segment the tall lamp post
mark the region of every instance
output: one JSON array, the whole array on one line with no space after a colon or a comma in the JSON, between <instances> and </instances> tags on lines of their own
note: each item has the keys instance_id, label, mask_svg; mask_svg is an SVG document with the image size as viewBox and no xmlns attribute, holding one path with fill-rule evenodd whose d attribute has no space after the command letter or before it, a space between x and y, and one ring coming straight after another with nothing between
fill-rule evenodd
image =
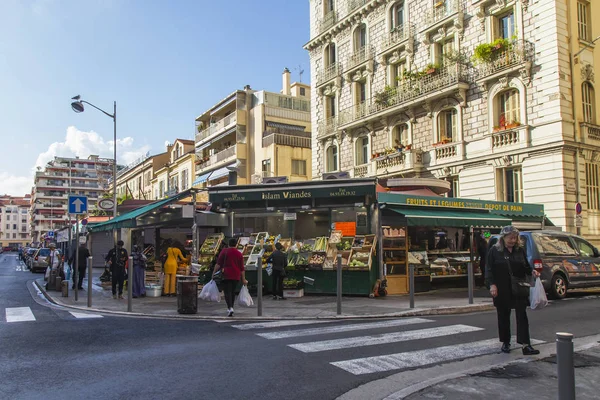
<instances>
[{"instance_id":1,"label":"tall lamp post","mask_svg":"<svg viewBox=\"0 0 600 400\"><path fill-rule=\"evenodd\" d=\"M117 164L116 143L117 137L116 120L117 112L116 105L116 101L114 101L114 108L113 115L88 102L84 100L82 100L80 94L72 98L73 102L71 104L72 109L77 113L80 113L84 111L84 103L98 110L113 119L114 132L113 143L113 154L114 152L113 166L113 220L117 215L117 198L116 194L117 186L116 188ZM117 236L115 228L113 230L114 246L116 247ZM76 247L78 244L79 238L77 238L77 242Z\"/></svg>"}]
</instances>

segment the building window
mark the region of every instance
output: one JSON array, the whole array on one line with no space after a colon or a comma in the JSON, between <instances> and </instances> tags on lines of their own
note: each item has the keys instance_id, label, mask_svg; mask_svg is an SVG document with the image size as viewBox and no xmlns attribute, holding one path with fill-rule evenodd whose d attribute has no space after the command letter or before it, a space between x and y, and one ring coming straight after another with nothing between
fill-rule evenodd
<instances>
[{"instance_id":1,"label":"building window","mask_svg":"<svg viewBox=\"0 0 600 400\"><path fill-rule=\"evenodd\" d=\"M326 156L326 162L327 172L333 172L338 170L338 149L337 145L332 145L327 149Z\"/></svg>"},{"instance_id":2,"label":"building window","mask_svg":"<svg viewBox=\"0 0 600 400\"><path fill-rule=\"evenodd\" d=\"M306 92L305 88L303 88L301 87L299 91L300 92L300 96L306 96Z\"/></svg>"},{"instance_id":3,"label":"building window","mask_svg":"<svg viewBox=\"0 0 600 400\"><path fill-rule=\"evenodd\" d=\"M578 1L577 6L578 35L580 40L590 41L590 16L589 1Z\"/></svg>"},{"instance_id":4,"label":"building window","mask_svg":"<svg viewBox=\"0 0 600 400\"><path fill-rule=\"evenodd\" d=\"M391 28L392 32L402 30L404 23L405 12L404 7L404 1L400 1L395 4L391 9L391 13L390 17L391 21Z\"/></svg>"},{"instance_id":5,"label":"building window","mask_svg":"<svg viewBox=\"0 0 600 400\"><path fill-rule=\"evenodd\" d=\"M355 164L356 166L367 164L369 160L369 141L368 137L361 137L356 140L355 145Z\"/></svg>"},{"instance_id":6,"label":"building window","mask_svg":"<svg viewBox=\"0 0 600 400\"><path fill-rule=\"evenodd\" d=\"M600 169L598 164L586 163L586 179L587 201L588 209L596 210L600 209Z\"/></svg>"},{"instance_id":7,"label":"building window","mask_svg":"<svg viewBox=\"0 0 600 400\"><path fill-rule=\"evenodd\" d=\"M262 176L265 177L270 177L271 175L271 160L269 159L267 159L262 161Z\"/></svg>"},{"instance_id":8,"label":"building window","mask_svg":"<svg viewBox=\"0 0 600 400\"><path fill-rule=\"evenodd\" d=\"M447 194L446 192L446 197L450 197L455 198L460 196L459 185L459 177L457 176L451 176L444 179L450 183L450 190Z\"/></svg>"},{"instance_id":9,"label":"building window","mask_svg":"<svg viewBox=\"0 0 600 400\"><path fill-rule=\"evenodd\" d=\"M367 95L366 90L367 92L367 87L366 82L362 81L360 82L356 82L355 85L356 92L355 95L355 104L358 105L362 104L366 101Z\"/></svg>"},{"instance_id":10,"label":"building window","mask_svg":"<svg viewBox=\"0 0 600 400\"><path fill-rule=\"evenodd\" d=\"M18 228L17 229L17 224L13 224L13 230L17 230Z\"/></svg>"},{"instance_id":11,"label":"building window","mask_svg":"<svg viewBox=\"0 0 600 400\"><path fill-rule=\"evenodd\" d=\"M512 124L520 124L520 109L519 92L515 89L510 89L499 94L497 98L498 99L497 104L498 109L496 123L497 127L503 128Z\"/></svg>"},{"instance_id":12,"label":"building window","mask_svg":"<svg viewBox=\"0 0 600 400\"><path fill-rule=\"evenodd\" d=\"M17 235L16 233L13 233L12 236L13 239L16 239Z\"/></svg>"},{"instance_id":13,"label":"building window","mask_svg":"<svg viewBox=\"0 0 600 400\"><path fill-rule=\"evenodd\" d=\"M335 0L325 0L324 3L324 13L325 15L329 13L330 12L334 11L335 7L334 6Z\"/></svg>"},{"instance_id":14,"label":"building window","mask_svg":"<svg viewBox=\"0 0 600 400\"><path fill-rule=\"evenodd\" d=\"M582 98L583 114L584 122L591 123L595 123L595 94L594 89L589 82L584 82L582 85Z\"/></svg>"},{"instance_id":15,"label":"building window","mask_svg":"<svg viewBox=\"0 0 600 400\"><path fill-rule=\"evenodd\" d=\"M165 194L165 183L164 181L160 181L159 184L159 196L160 198L164 198Z\"/></svg>"},{"instance_id":16,"label":"building window","mask_svg":"<svg viewBox=\"0 0 600 400\"><path fill-rule=\"evenodd\" d=\"M500 38L509 40L512 39L516 32L515 27L515 23L514 14L512 11L497 17L496 20L497 27L496 30L496 38Z\"/></svg>"},{"instance_id":17,"label":"building window","mask_svg":"<svg viewBox=\"0 0 600 400\"><path fill-rule=\"evenodd\" d=\"M354 46L355 52L358 52L365 48L367 44L367 29L366 25L363 23L359 25L359 26L354 32Z\"/></svg>"},{"instance_id":18,"label":"building window","mask_svg":"<svg viewBox=\"0 0 600 400\"><path fill-rule=\"evenodd\" d=\"M450 56L454 54L454 38L449 38L442 41L437 44L437 58L436 62L441 65L444 64L446 56Z\"/></svg>"},{"instance_id":19,"label":"building window","mask_svg":"<svg viewBox=\"0 0 600 400\"><path fill-rule=\"evenodd\" d=\"M448 109L440 112L438 116L438 142L446 141L447 142L453 142L457 141L457 109Z\"/></svg>"},{"instance_id":20,"label":"building window","mask_svg":"<svg viewBox=\"0 0 600 400\"><path fill-rule=\"evenodd\" d=\"M326 47L325 52L325 57L324 64L325 68L329 67L335 63L336 61L336 48L335 43L331 43Z\"/></svg>"},{"instance_id":21,"label":"building window","mask_svg":"<svg viewBox=\"0 0 600 400\"><path fill-rule=\"evenodd\" d=\"M400 124L402 125L395 126L392 131L392 147L399 148L406 147L410 142L409 132L407 124Z\"/></svg>"},{"instance_id":22,"label":"building window","mask_svg":"<svg viewBox=\"0 0 600 400\"><path fill-rule=\"evenodd\" d=\"M406 64L405 60L395 64L390 65L391 72L390 77L390 86L399 86L401 81L404 79L404 73L406 70Z\"/></svg>"},{"instance_id":23,"label":"building window","mask_svg":"<svg viewBox=\"0 0 600 400\"><path fill-rule=\"evenodd\" d=\"M326 113L327 119L331 119L335 117L336 115L336 100L335 96L326 96Z\"/></svg>"},{"instance_id":24,"label":"building window","mask_svg":"<svg viewBox=\"0 0 600 400\"><path fill-rule=\"evenodd\" d=\"M186 169L181 172L181 189L182 191L187 189L189 185L189 174L187 169Z\"/></svg>"},{"instance_id":25,"label":"building window","mask_svg":"<svg viewBox=\"0 0 600 400\"><path fill-rule=\"evenodd\" d=\"M516 167L512 168L504 168L497 169L497 196L499 201L512 202L514 203L519 202L523 202L523 188L522 171L521 167Z\"/></svg>"},{"instance_id":26,"label":"building window","mask_svg":"<svg viewBox=\"0 0 600 400\"><path fill-rule=\"evenodd\" d=\"M305 176L307 175L306 170L306 161L304 160L294 160L293 158L291 168L292 166L292 175Z\"/></svg>"}]
</instances>

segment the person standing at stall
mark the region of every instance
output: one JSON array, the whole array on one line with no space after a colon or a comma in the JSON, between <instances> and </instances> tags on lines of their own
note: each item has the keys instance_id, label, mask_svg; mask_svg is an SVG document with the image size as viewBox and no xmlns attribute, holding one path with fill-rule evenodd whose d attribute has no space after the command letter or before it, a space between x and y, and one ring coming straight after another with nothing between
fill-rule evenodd
<instances>
[{"instance_id":1,"label":"person standing at stall","mask_svg":"<svg viewBox=\"0 0 600 400\"><path fill-rule=\"evenodd\" d=\"M83 290L83 286L82 286L85 275L87 263L87 258L91 255L85 244L80 244L78 256L77 260L75 260L76 252L74 251L69 260L69 264L73 267L72 280L72 288L74 291L76 283L78 290ZM75 281L75 268L78 272L78 282ZM76 264L73 263L76 262Z\"/></svg>"},{"instance_id":2,"label":"person standing at stall","mask_svg":"<svg viewBox=\"0 0 600 400\"><path fill-rule=\"evenodd\" d=\"M241 278L243 285L247 285L248 282L245 278L245 272L242 253L236 248L237 242L237 238L231 238L228 243L229 247L225 248L221 251L214 269L213 275L220 270L223 269L223 279L222 284L226 302L228 309L228 316L233 318L234 312L233 308L235 297L235 290Z\"/></svg>"},{"instance_id":3,"label":"person standing at stall","mask_svg":"<svg viewBox=\"0 0 600 400\"><path fill-rule=\"evenodd\" d=\"M174 246L172 241L170 239L167 241L168 247L166 253L167 258L164 265L165 280L164 287L164 292L165 296L170 297L176 295L176 276L178 264L178 260L184 261L185 259L182 254L180 249Z\"/></svg>"},{"instance_id":4,"label":"person standing at stall","mask_svg":"<svg viewBox=\"0 0 600 400\"><path fill-rule=\"evenodd\" d=\"M145 297L145 274L146 258L144 254L140 251L140 247L138 245L134 245L132 253L133 263L133 267L130 272L130 274L134 274L130 277L132 285L132 298Z\"/></svg>"},{"instance_id":5,"label":"person standing at stall","mask_svg":"<svg viewBox=\"0 0 600 400\"><path fill-rule=\"evenodd\" d=\"M280 242L275 244L276 249L267 260L268 263L272 263L272 274L273 296L273 300L286 300L283 295L283 280L286 275L285 268L287 265L287 254L283 252L283 246Z\"/></svg>"},{"instance_id":6,"label":"person standing at stall","mask_svg":"<svg viewBox=\"0 0 600 400\"><path fill-rule=\"evenodd\" d=\"M539 350L534 349L531 345L530 339L529 324L526 311L529 301L528 296L522 296L513 293L512 278L525 278L531 275L538 277L539 273L530 267L524 248L519 244L519 232L514 226L505 226L501 231L499 240L488 252L486 264L486 278L490 286L490 293L497 311L499 339L502 344L501 351L509 354L511 347L511 310L515 309L517 328L517 343L522 344L522 355L534 355L539 354Z\"/></svg>"},{"instance_id":7,"label":"person standing at stall","mask_svg":"<svg viewBox=\"0 0 600 400\"><path fill-rule=\"evenodd\" d=\"M117 287L118 289L118 298L123 300L123 289L125 277L125 270L128 259L128 252L123 248L124 244L123 240L119 240L116 247L110 250L105 259L109 264L112 277L112 294L114 299L117 299Z\"/></svg>"}]
</instances>

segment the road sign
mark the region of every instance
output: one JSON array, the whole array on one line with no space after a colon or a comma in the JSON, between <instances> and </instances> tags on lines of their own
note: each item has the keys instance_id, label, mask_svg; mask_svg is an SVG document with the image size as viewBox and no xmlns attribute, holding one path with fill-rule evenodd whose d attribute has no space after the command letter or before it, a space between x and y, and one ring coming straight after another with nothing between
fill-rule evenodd
<instances>
[{"instance_id":1,"label":"road sign","mask_svg":"<svg viewBox=\"0 0 600 400\"><path fill-rule=\"evenodd\" d=\"M576 214L579 215L582 213L582 207L581 203L576 203L575 210L576 210Z\"/></svg>"},{"instance_id":2,"label":"road sign","mask_svg":"<svg viewBox=\"0 0 600 400\"><path fill-rule=\"evenodd\" d=\"M50 238L54 238L54 231L48 231L47 233L47 237Z\"/></svg>"},{"instance_id":3,"label":"road sign","mask_svg":"<svg viewBox=\"0 0 600 400\"><path fill-rule=\"evenodd\" d=\"M112 210L114 207L114 201L111 199L103 199L98 202L98 207L104 210Z\"/></svg>"},{"instance_id":4,"label":"road sign","mask_svg":"<svg viewBox=\"0 0 600 400\"><path fill-rule=\"evenodd\" d=\"M575 218L575 227L583 227L583 216L581 215L576 215Z\"/></svg>"},{"instance_id":5,"label":"road sign","mask_svg":"<svg viewBox=\"0 0 600 400\"><path fill-rule=\"evenodd\" d=\"M68 200L69 210L69 214L83 214L87 212L88 208L88 200L87 196L69 196Z\"/></svg>"},{"instance_id":6,"label":"road sign","mask_svg":"<svg viewBox=\"0 0 600 400\"><path fill-rule=\"evenodd\" d=\"M83 226L87 225L88 221L87 218L84 218L80 221Z\"/></svg>"}]
</instances>

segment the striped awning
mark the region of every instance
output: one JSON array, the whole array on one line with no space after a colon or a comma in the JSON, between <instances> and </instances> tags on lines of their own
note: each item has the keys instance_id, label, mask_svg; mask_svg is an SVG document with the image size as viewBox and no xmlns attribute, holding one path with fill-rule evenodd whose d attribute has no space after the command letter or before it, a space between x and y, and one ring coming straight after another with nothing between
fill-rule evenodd
<instances>
[{"instance_id":1,"label":"striped awning","mask_svg":"<svg viewBox=\"0 0 600 400\"><path fill-rule=\"evenodd\" d=\"M192 186L194 186L198 185L207 181L211 173L212 172L208 172L208 173L202 175L197 178L196 179L193 183Z\"/></svg>"},{"instance_id":2,"label":"striped awning","mask_svg":"<svg viewBox=\"0 0 600 400\"><path fill-rule=\"evenodd\" d=\"M305 131L305 126L301 126L270 121L266 121L266 123L267 127L271 127L275 128L292 130L299 131Z\"/></svg>"}]
</instances>

